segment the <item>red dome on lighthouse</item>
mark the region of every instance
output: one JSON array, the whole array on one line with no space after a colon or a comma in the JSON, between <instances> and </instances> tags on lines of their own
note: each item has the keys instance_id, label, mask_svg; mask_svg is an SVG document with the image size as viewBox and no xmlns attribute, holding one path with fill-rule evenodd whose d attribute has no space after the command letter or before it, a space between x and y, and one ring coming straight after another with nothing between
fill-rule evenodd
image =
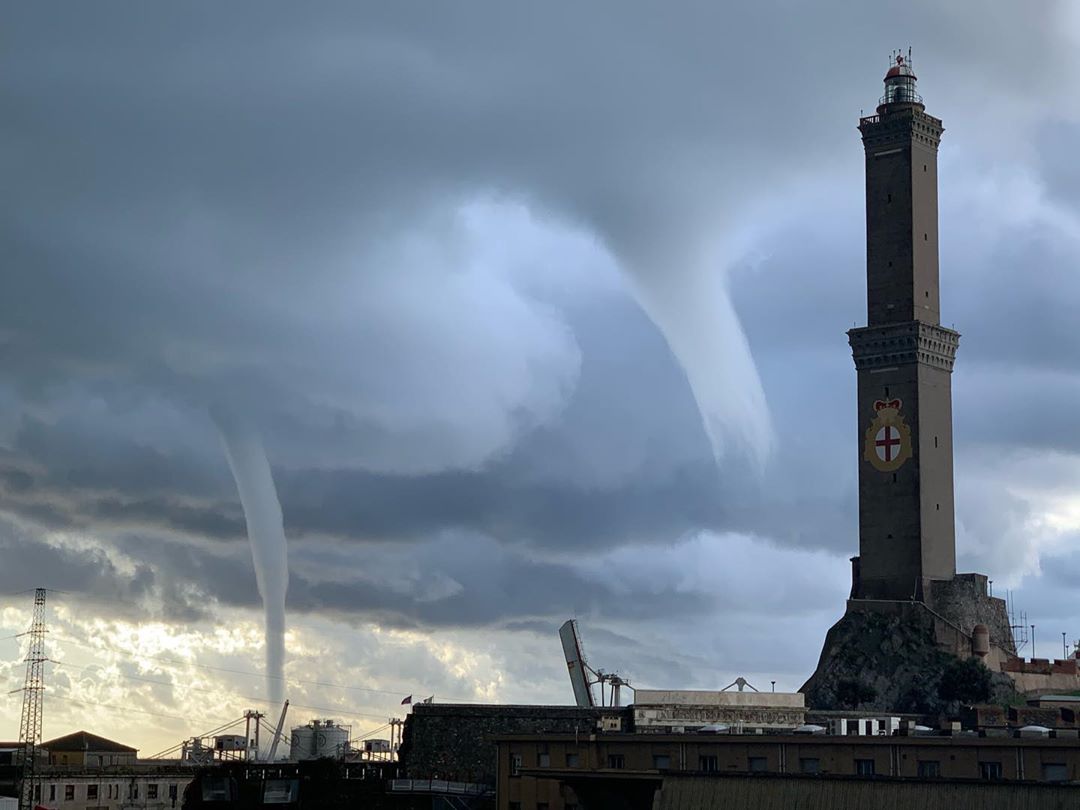
<instances>
[{"instance_id":1,"label":"red dome on lighthouse","mask_svg":"<svg viewBox=\"0 0 1080 810\"><path fill-rule=\"evenodd\" d=\"M911 67L910 51L906 57L901 53L895 51L890 60L891 66L884 77L885 93L879 101L878 112L893 105L922 105L922 100L917 91L917 78Z\"/></svg>"},{"instance_id":2,"label":"red dome on lighthouse","mask_svg":"<svg viewBox=\"0 0 1080 810\"><path fill-rule=\"evenodd\" d=\"M886 82L892 78L904 76L913 80L917 79L907 59L901 54L895 55L895 63L888 71L885 77Z\"/></svg>"}]
</instances>

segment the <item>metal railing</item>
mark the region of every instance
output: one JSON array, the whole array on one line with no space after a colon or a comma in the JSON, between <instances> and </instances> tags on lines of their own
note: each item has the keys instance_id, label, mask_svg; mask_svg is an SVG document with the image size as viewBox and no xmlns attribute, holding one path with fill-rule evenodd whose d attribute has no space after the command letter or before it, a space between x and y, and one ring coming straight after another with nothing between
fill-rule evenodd
<instances>
[{"instance_id":1,"label":"metal railing","mask_svg":"<svg viewBox=\"0 0 1080 810\"><path fill-rule=\"evenodd\" d=\"M391 792L402 793L431 793L476 796L482 796L493 792L492 787L488 785L432 779L427 780L417 779L389 779Z\"/></svg>"}]
</instances>

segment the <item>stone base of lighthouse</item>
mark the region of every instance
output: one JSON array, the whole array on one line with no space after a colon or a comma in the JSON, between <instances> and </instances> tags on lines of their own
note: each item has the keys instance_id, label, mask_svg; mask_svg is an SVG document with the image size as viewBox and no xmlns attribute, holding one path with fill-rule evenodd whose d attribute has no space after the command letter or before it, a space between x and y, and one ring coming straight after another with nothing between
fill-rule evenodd
<instances>
[{"instance_id":1,"label":"stone base of lighthouse","mask_svg":"<svg viewBox=\"0 0 1080 810\"><path fill-rule=\"evenodd\" d=\"M986 577L978 574L960 574L950 580L932 581L927 601L849 599L844 616L828 631L816 671L800 690L806 695L807 707L819 709L848 709L930 714L943 710L945 702L939 692L942 675L952 660L979 657L991 672L996 696L1005 701L1015 693L1012 679L1005 671L1016 654L1004 600L986 595Z\"/></svg>"}]
</instances>

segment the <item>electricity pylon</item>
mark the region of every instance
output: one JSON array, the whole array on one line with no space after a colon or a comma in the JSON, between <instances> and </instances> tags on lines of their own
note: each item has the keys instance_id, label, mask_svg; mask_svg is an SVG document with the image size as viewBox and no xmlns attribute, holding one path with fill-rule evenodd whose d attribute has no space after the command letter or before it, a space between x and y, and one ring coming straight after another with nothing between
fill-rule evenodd
<instances>
[{"instance_id":1,"label":"electricity pylon","mask_svg":"<svg viewBox=\"0 0 1080 810\"><path fill-rule=\"evenodd\" d=\"M34 789L38 782L36 764L38 747L42 741L42 704L44 687L45 639L45 612L46 588L36 588L35 593L31 627L25 635L29 636L28 652L25 660L26 669L20 730L20 744L22 751L22 787L20 797L20 810L34 810Z\"/></svg>"}]
</instances>

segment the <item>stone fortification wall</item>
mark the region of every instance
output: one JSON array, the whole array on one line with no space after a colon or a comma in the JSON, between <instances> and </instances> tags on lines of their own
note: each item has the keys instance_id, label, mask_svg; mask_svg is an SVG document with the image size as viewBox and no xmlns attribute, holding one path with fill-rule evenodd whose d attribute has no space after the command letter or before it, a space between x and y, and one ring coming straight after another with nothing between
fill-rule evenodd
<instances>
[{"instance_id":1,"label":"stone fortification wall","mask_svg":"<svg viewBox=\"0 0 1080 810\"><path fill-rule=\"evenodd\" d=\"M989 630L991 645L1000 648L1009 655L1016 655L1016 650L1008 617L1005 601L988 595L988 578L980 573L959 574L950 580L936 580L931 582L929 603L934 611L970 635L977 624L984 624Z\"/></svg>"},{"instance_id":2,"label":"stone fortification wall","mask_svg":"<svg viewBox=\"0 0 1080 810\"><path fill-rule=\"evenodd\" d=\"M1014 657L1009 659L1001 667L1013 680L1018 691L1026 693L1044 692L1048 693L1080 691L1080 668L1075 658L1062 660L1036 659L1026 660Z\"/></svg>"},{"instance_id":3,"label":"stone fortification wall","mask_svg":"<svg viewBox=\"0 0 1080 810\"><path fill-rule=\"evenodd\" d=\"M802 688L809 708L816 709L855 709L920 714L935 713L941 709L937 695L941 674L952 658L966 659L972 656L971 637L919 601L849 600L846 613L829 631L815 672ZM1011 681L1002 673L995 673L995 690L1012 691Z\"/></svg>"},{"instance_id":4,"label":"stone fortification wall","mask_svg":"<svg viewBox=\"0 0 1080 810\"><path fill-rule=\"evenodd\" d=\"M630 710L626 708L589 708L549 706L473 705L451 704L415 704L404 725L401 759L407 777L417 779L442 779L495 785L496 778L497 747L493 739L498 736L525 734L594 734L601 718L615 715L621 718L623 729L630 724Z\"/></svg>"}]
</instances>

